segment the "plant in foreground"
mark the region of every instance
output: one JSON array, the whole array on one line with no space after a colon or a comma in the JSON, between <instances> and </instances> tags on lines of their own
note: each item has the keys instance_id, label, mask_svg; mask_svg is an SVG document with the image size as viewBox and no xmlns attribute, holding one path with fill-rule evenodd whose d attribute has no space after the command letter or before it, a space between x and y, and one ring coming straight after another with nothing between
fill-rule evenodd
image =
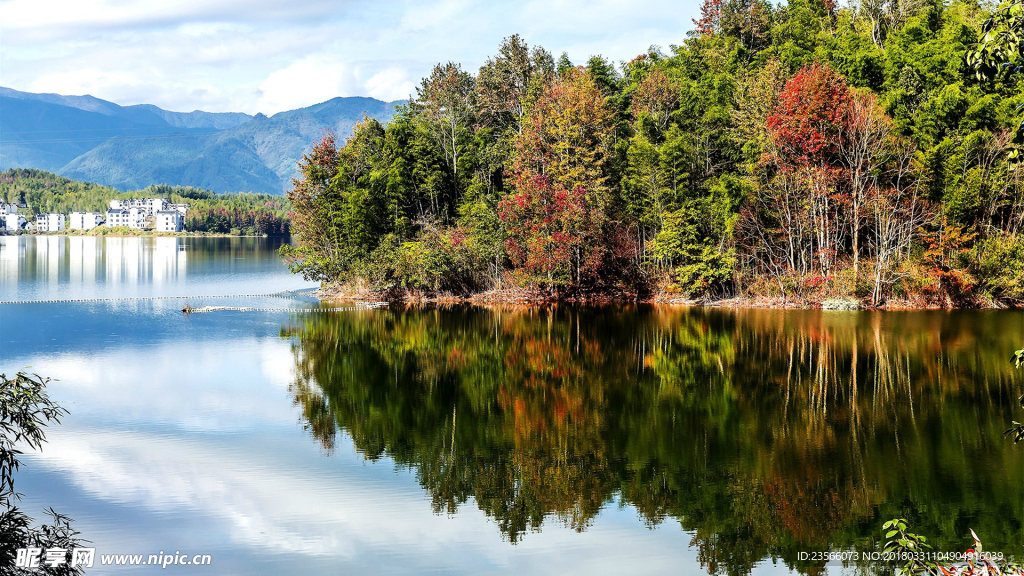
<instances>
[{"instance_id":1,"label":"plant in foreground","mask_svg":"<svg viewBox=\"0 0 1024 576\"><path fill-rule=\"evenodd\" d=\"M1014 442L1017 443L1024 441L1024 423L1013 420L1010 428L1005 431L1004 435L1013 438ZM1024 362L1024 349L1016 350L1011 360L1013 362L1018 370ZM1023 395L1018 399L1022 408L1024 408L1024 395Z\"/></svg>"},{"instance_id":2,"label":"plant in foreground","mask_svg":"<svg viewBox=\"0 0 1024 576\"><path fill-rule=\"evenodd\" d=\"M886 541L883 551L894 566L896 573L905 576L924 574L943 576L1024 576L1024 567L1003 558L1001 554L993 555L984 551L982 543L974 530L970 529L973 546L962 553L949 554L933 552L925 537L909 531L907 520L900 518L887 521L883 525Z\"/></svg>"},{"instance_id":3,"label":"plant in foreground","mask_svg":"<svg viewBox=\"0 0 1024 576\"><path fill-rule=\"evenodd\" d=\"M49 398L46 388L49 379L19 371L12 379L0 373L0 573L15 576L37 574L68 576L84 573L82 568L70 566L70 555L72 550L83 545L85 541L78 538L79 533L71 527L71 519L56 512L51 508L45 512L52 518L49 524L33 527L31 518L17 508L16 504L22 496L14 490L14 474L20 467L19 456L24 453L17 446L22 445L34 450L41 449L46 440L45 429L50 423L58 423L68 412ZM44 550L65 550L65 562L54 567L41 562L39 568L25 568L15 566L18 548L40 548Z\"/></svg>"},{"instance_id":4,"label":"plant in foreground","mask_svg":"<svg viewBox=\"0 0 1024 576\"><path fill-rule=\"evenodd\" d=\"M926 559L931 546L927 542L925 537L908 531L908 525L905 519L899 518L887 521L883 524L886 540L883 552L895 559L897 566L897 571L902 574L935 573L936 564Z\"/></svg>"}]
</instances>

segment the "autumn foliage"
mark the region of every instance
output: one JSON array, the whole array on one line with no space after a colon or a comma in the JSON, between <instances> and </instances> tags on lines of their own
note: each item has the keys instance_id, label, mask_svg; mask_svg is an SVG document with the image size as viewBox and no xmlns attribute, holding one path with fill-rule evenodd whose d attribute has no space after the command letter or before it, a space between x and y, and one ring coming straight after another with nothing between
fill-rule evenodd
<instances>
[{"instance_id":1,"label":"autumn foliage","mask_svg":"<svg viewBox=\"0 0 1024 576\"><path fill-rule=\"evenodd\" d=\"M774 112L767 120L767 128L772 136L780 154L788 160L801 164L820 164L836 162L842 139L847 136L851 102L850 87L842 76L826 64L815 63L798 71L781 92Z\"/></svg>"},{"instance_id":2,"label":"autumn foliage","mask_svg":"<svg viewBox=\"0 0 1024 576\"><path fill-rule=\"evenodd\" d=\"M514 140L515 152L512 162L515 184L520 187L537 175L548 175L555 184L570 190L582 188L595 197L603 197L608 191L606 168L609 159L608 154L613 114L591 75L586 70L572 68L562 77L551 83L526 116L522 133Z\"/></svg>"},{"instance_id":3,"label":"autumn foliage","mask_svg":"<svg viewBox=\"0 0 1024 576\"><path fill-rule=\"evenodd\" d=\"M314 279L367 286L385 296L490 290L500 299L509 287L556 298L654 297L712 300L725 297L769 298L797 306L839 300L843 307L903 305L962 306L981 299L1024 301L1024 266L1010 264L1024 252L1024 172L1013 161L1017 84L983 85L963 77L963 57L974 40L966 33L986 9L956 1L957 8L914 2L888 8L865 4L839 9L824 0L795 0L780 7L763 0L707 0L688 40L666 52L656 46L619 66L598 55L579 65L510 35L477 72L452 62L436 65L387 125L369 118L358 124L343 145L329 136L304 158L293 192L297 246L285 248L294 269ZM962 248L940 262L929 256L932 237L945 237L962 230Z\"/></svg>"},{"instance_id":4,"label":"autumn foliage","mask_svg":"<svg viewBox=\"0 0 1024 576\"><path fill-rule=\"evenodd\" d=\"M599 207L582 187L569 190L546 175L537 175L519 185L516 191L504 198L499 205L499 216L510 234L506 246L513 264L528 282L542 282L549 286L578 285L597 271L603 250L603 243L599 241L605 219Z\"/></svg>"}]
</instances>

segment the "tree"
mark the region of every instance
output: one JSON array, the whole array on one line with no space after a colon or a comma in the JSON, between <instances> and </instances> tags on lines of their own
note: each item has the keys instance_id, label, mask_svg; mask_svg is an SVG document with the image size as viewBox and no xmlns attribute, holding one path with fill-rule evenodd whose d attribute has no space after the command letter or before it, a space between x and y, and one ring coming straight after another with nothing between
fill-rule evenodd
<instances>
[{"instance_id":1,"label":"tree","mask_svg":"<svg viewBox=\"0 0 1024 576\"><path fill-rule=\"evenodd\" d=\"M340 158L334 134L328 132L303 158L299 165L299 177L293 179L293 187L287 194L294 207L292 230L296 240L296 246L282 246L281 251L293 272L300 273L308 280L335 281L341 276L341 246L337 226L334 202L337 195L332 183L338 172Z\"/></svg>"},{"instance_id":2,"label":"tree","mask_svg":"<svg viewBox=\"0 0 1024 576\"><path fill-rule=\"evenodd\" d=\"M556 66L556 72L559 77L563 76L571 69L575 68L575 66L570 59L567 53L563 52L557 61Z\"/></svg>"},{"instance_id":3,"label":"tree","mask_svg":"<svg viewBox=\"0 0 1024 576\"><path fill-rule=\"evenodd\" d=\"M513 263L533 279L540 279L550 287L562 284L578 284L597 268L602 250L600 233L605 222L610 196L605 170L608 160L608 143L613 115L590 73L575 67L550 83L525 116L522 133L515 137L512 163L515 191L504 198L499 205L499 215L508 233L506 248Z\"/></svg>"},{"instance_id":4,"label":"tree","mask_svg":"<svg viewBox=\"0 0 1024 576\"><path fill-rule=\"evenodd\" d=\"M526 112L531 90L539 90L550 78L553 72L554 64L550 54L538 46L531 52L528 46L518 34L503 39L498 55L488 59L479 71L476 83L481 122L485 125L495 126L503 130L507 129L517 133L521 132L521 121Z\"/></svg>"},{"instance_id":5,"label":"tree","mask_svg":"<svg viewBox=\"0 0 1024 576\"><path fill-rule=\"evenodd\" d=\"M760 179L740 213L738 241L752 252L754 267L767 273L778 287L780 296L785 298L789 295L788 282L792 276L803 277L812 271L814 264L814 244L812 232L812 220L802 179L795 171L784 169L777 164L779 156L768 154L759 166Z\"/></svg>"},{"instance_id":6,"label":"tree","mask_svg":"<svg viewBox=\"0 0 1024 576\"><path fill-rule=\"evenodd\" d=\"M870 94L858 94L851 99L845 132L839 140L840 155L847 171L850 200L850 232L852 240L853 272L855 280L859 276L860 232L863 219L863 207L873 186L873 175L879 164L887 138L892 131L891 122L878 105L876 97Z\"/></svg>"},{"instance_id":7,"label":"tree","mask_svg":"<svg viewBox=\"0 0 1024 576\"><path fill-rule=\"evenodd\" d=\"M783 159L796 164L807 165L822 165L835 163L848 122L852 100L848 84L830 65L816 63L801 69L786 84L779 96L779 100L772 115L768 117L766 125Z\"/></svg>"},{"instance_id":8,"label":"tree","mask_svg":"<svg viewBox=\"0 0 1024 576\"><path fill-rule=\"evenodd\" d=\"M581 286L585 278L594 274L600 264L603 248L600 236L604 222L603 212L583 188L577 188L570 191L547 175L537 175L518 186L516 191L502 200L499 206L499 215L509 234L506 247L513 264L522 269L534 281L539 280L551 288L563 285Z\"/></svg>"},{"instance_id":9,"label":"tree","mask_svg":"<svg viewBox=\"0 0 1024 576\"><path fill-rule=\"evenodd\" d=\"M605 168L609 159L609 143L613 114L591 75L581 68L573 68L550 84L525 117L523 132L515 138L512 165L516 186L527 185L538 175L545 175L566 190L583 189L596 200L595 204L603 209L607 203L609 190Z\"/></svg>"},{"instance_id":10,"label":"tree","mask_svg":"<svg viewBox=\"0 0 1024 576\"><path fill-rule=\"evenodd\" d=\"M884 47L886 39L891 31L901 29L909 18L915 15L928 5L927 0L859 0L854 6L857 15L867 19L870 26L871 39L878 47Z\"/></svg>"},{"instance_id":11,"label":"tree","mask_svg":"<svg viewBox=\"0 0 1024 576\"><path fill-rule=\"evenodd\" d=\"M812 240L821 275L827 276L838 258L847 229L845 213L849 198L842 188L841 152L844 146L843 139L847 136L852 98L846 81L829 66L815 63L798 71L781 92L775 111L767 120L767 128L772 140L773 152L778 158L777 169L797 174L808 199L808 213L813 234Z\"/></svg>"},{"instance_id":12,"label":"tree","mask_svg":"<svg viewBox=\"0 0 1024 576\"><path fill-rule=\"evenodd\" d=\"M689 295L708 298L721 294L725 286L731 281L736 262L735 250L727 243L731 233L732 217L727 199L717 194L685 201L679 208L665 215L664 225L651 243L650 252L653 257L665 262L672 267L676 288Z\"/></svg>"},{"instance_id":13,"label":"tree","mask_svg":"<svg viewBox=\"0 0 1024 576\"><path fill-rule=\"evenodd\" d=\"M470 74L462 70L461 65L450 62L444 65L436 64L430 75L422 80L414 105L424 120L428 131L442 151L449 168L456 177L459 172L459 158L465 146L464 140L465 134L471 127L476 117L476 99L475 80Z\"/></svg>"},{"instance_id":14,"label":"tree","mask_svg":"<svg viewBox=\"0 0 1024 576\"><path fill-rule=\"evenodd\" d=\"M1024 72L1024 2L1016 0L1004 4L985 21L982 27L983 35L975 49L968 52L965 57L968 65L972 67L978 79L993 79L1001 76Z\"/></svg>"},{"instance_id":15,"label":"tree","mask_svg":"<svg viewBox=\"0 0 1024 576\"><path fill-rule=\"evenodd\" d=\"M869 186L865 199L872 213L873 231L874 264L871 299L872 306L876 306L881 302L884 290L902 277L898 266L910 257L915 234L925 222L927 212L920 197L921 193L920 167L914 157L916 150L913 144L904 139L889 137L886 145L890 148L888 164L882 183Z\"/></svg>"},{"instance_id":16,"label":"tree","mask_svg":"<svg viewBox=\"0 0 1024 576\"><path fill-rule=\"evenodd\" d=\"M754 0L704 0L701 5L701 18L692 20L695 29L690 33L697 37L708 37L714 35L720 35L737 38L746 49L755 51L763 47L768 34L771 17L771 5L765 2Z\"/></svg>"},{"instance_id":17,"label":"tree","mask_svg":"<svg viewBox=\"0 0 1024 576\"><path fill-rule=\"evenodd\" d=\"M767 62L763 68L739 81L735 94L736 105L730 113L735 127L736 137L739 142L755 147L750 152L757 154L764 150L768 133L767 121L777 108L780 94L788 80L789 72L780 59L772 59Z\"/></svg>"},{"instance_id":18,"label":"tree","mask_svg":"<svg viewBox=\"0 0 1024 576\"><path fill-rule=\"evenodd\" d=\"M704 0L700 6L701 15L699 19L693 19L694 28L693 33L700 36L709 36L717 33L720 29L722 13L722 7L725 0Z\"/></svg>"},{"instance_id":19,"label":"tree","mask_svg":"<svg viewBox=\"0 0 1024 576\"><path fill-rule=\"evenodd\" d=\"M630 111L635 119L645 116L651 120L660 131L664 131L667 127L673 111L677 108L679 101L679 89L662 70L655 69L642 80L633 94Z\"/></svg>"},{"instance_id":20,"label":"tree","mask_svg":"<svg viewBox=\"0 0 1024 576\"><path fill-rule=\"evenodd\" d=\"M1024 2L1016 0L1003 5L982 26L983 36L977 46L965 55L966 62L975 72L977 79L992 80L1024 72ZM1014 142L1018 146L1011 154L1011 160L1020 161L1020 146L1024 145L1024 120L1018 126Z\"/></svg>"}]
</instances>

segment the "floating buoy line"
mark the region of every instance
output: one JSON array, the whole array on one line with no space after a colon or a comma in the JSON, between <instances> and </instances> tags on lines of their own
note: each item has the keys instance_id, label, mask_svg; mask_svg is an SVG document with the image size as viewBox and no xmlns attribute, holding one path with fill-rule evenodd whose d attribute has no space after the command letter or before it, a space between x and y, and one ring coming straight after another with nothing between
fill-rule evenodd
<instances>
[{"instance_id":1,"label":"floating buoy line","mask_svg":"<svg viewBox=\"0 0 1024 576\"><path fill-rule=\"evenodd\" d=\"M374 309L384 307L388 305L386 302L359 302L355 306L324 308L301 308L279 307L247 307L225 306L210 306L196 307L186 306L182 308L182 312L186 314L222 311L258 311L265 312L269 311L276 312L282 311L295 312L321 312L344 311L353 311Z\"/></svg>"},{"instance_id":2,"label":"floating buoy line","mask_svg":"<svg viewBox=\"0 0 1024 576\"><path fill-rule=\"evenodd\" d=\"M121 297L91 298L50 299L28 300L8 300L0 301L0 305L9 304L30 304L53 303L81 303L127 301L191 299L238 298L290 298L295 296L298 292L290 291L259 294L217 295L164 296Z\"/></svg>"}]
</instances>

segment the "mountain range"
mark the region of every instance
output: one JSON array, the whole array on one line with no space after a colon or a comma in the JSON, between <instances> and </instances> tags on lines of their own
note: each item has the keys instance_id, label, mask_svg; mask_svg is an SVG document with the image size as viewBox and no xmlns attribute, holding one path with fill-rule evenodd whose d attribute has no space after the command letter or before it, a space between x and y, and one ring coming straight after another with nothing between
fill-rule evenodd
<instances>
[{"instance_id":1,"label":"mountain range","mask_svg":"<svg viewBox=\"0 0 1024 576\"><path fill-rule=\"evenodd\" d=\"M94 182L125 190L143 188L151 184L190 186L221 192L255 192L281 194L289 187L300 157L329 129L344 138L365 115L386 123L404 101L386 102L364 97L338 97L316 105L266 116L241 113L171 112L149 104L123 106L94 97L28 93L0 87L0 170L19 167L48 170L73 179Z\"/></svg>"}]
</instances>

